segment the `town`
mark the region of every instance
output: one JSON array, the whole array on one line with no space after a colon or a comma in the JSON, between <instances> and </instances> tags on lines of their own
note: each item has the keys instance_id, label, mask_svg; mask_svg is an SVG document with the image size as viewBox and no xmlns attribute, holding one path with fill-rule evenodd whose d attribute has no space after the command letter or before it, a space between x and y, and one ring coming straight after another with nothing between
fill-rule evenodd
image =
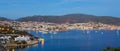
<instances>
[{"instance_id":1,"label":"town","mask_svg":"<svg viewBox=\"0 0 120 51\"><path fill-rule=\"evenodd\" d=\"M46 32L58 32L62 31L75 30L120 30L120 26L116 25L111 25L113 24L109 25L111 24L96 23L94 22L80 23L73 23L75 24L67 23L60 24L56 23L52 23L40 22L35 22L31 21L25 22L11 21L0 21L0 24L10 26L17 30L23 31L28 30L32 30Z\"/></svg>"}]
</instances>

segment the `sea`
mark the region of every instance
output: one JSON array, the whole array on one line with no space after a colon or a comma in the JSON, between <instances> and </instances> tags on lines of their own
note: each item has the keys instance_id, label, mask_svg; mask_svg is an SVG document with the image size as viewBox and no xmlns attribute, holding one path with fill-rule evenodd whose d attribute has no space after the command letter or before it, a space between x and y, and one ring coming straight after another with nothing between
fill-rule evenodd
<instances>
[{"instance_id":1,"label":"sea","mask_svg":"<svg viewBox=\"0 0 120 51\"><path fill-rule=\"evenodd\" d=\"M54 34L55 33L49 33L49 32L45 34L41 33L43 32L37 31L30 31L28 32L35 36L39 37L44 38L44 43L40 43L36 45L27 47L25 48L15 48L15 50L13 51L104 51L102 50L108 47L119 48L120 46L120 30L68 30L70 31L58 32Z\"/></svg>"}]
</instances>

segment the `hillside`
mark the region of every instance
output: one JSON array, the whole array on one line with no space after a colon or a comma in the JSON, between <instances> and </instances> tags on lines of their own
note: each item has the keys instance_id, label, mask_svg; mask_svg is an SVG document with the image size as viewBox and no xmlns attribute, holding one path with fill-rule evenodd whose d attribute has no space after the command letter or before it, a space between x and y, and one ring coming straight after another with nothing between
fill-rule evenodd
<instances>
[{"instance_id":1,"label":"hillside","mask_svg":"<svg viewBox=\"0 0 120 51\"><path fill-rule=\"evenodd\" d=\"M9 19L4 17L0 17L0 21L12 21Z\"/></svg>"},{"instance_id":2,"label":"hillside","mask_svg":"<svg viewBox=\"0 0 120 51\"><path fill-rule=\"evenodd\" d=\"M99 22L103 23L108 24L120 25L119 21L120 23L120 18L118 18L110 16L98 16L83 14L67 14L69 15L57 16L38 16L40 15L36 16L29 16L17 19L17 21L33 21L46 22L59 23L63 23L67 22L72 23L83 23L91 21L92 22Z\"/></svg>"}]
</instances>

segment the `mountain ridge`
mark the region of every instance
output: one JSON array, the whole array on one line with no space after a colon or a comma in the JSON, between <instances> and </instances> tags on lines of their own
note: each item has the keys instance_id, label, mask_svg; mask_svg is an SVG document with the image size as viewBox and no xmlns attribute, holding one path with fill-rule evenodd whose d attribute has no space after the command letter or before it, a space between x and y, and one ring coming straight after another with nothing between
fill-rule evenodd
<instances>
[{"instance_id":1,"label":"mountain ridge","mask_svg":"<svg viewBox=\"0 0 120 51\"><path fill-rule=\"evenodd\" d=\"M119 21L120 23L120 18L115 17L111 16L97 16L85 14L66 14L68 15L56 16L40 16L42 15L29 16L17 19L16 21L32 21L45 22L59 23L67 23L65 22L70 23L83 23L90 22L94 22L98 23L99 22L107 24L120 25Z\"/></svg>"},{"instance_id":2,"label":"mountain ridge","mask_svg":"<svg viewBox=\"0 0 120 51\"><path fill-rule=\"evenodd\" d=\"M109 24L116 25L120 25L119 21L120 23L120 18L115 17L111 16L99 16L84 14L67 14L65 15L57 16L53 15L55 16L50 15L49 17L49 15L45 16L44 14L44 16L40 15L28 16L16 19L15 21L32 21L45 22L58 23L81 23L94 22L98 23L101 22L99 23ZM4 17L0 17L0 21L12 21L12 19L9 19Z\"/></svg>"},{"instance_id":3,"label":"mountain ridge","mask_svg":"<svg viewBox=\"0 0 120 51\"><path fill-rule=\"evenodd\" d=\"M0 16L0 21L10 21L12 20L4 17L2 17Z\"/></svg>"}]
</instances>

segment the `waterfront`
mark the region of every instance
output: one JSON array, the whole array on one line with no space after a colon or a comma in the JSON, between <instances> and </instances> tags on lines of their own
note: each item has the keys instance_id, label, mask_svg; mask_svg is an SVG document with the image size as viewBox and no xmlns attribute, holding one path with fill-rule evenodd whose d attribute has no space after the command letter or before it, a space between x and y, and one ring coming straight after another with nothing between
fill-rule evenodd
<instances>
[{"instance_id":1,"label":"waterfront","mask_svg":"<svg viewBox=\"0 0 120 51\"><path fill-rule=\"evenodd\" d=\"M107 47L107 46L116 47L120 47L120 35L119 33L120 31L116 30L91 30L89 31L85 30L87 31L83 30L69 30L71 31L63 32L58 32L57 34L53 34L47 33L48 34L43 34L39 32L38 33L37 35L35 31L31 31L31 32L33 35L43 37L45 40L44 44L39 44L36 46L32 46L28 48L19 49L15 49L15 51L103 51L101 50Z\"/></svg>"},{"instance_id":2,"label":"waterfront","mask_svg":"<svg viewBox=\"0 0 120 51\"><path fill-rule=\"evenodd\" d=\"M22 31L27 30L32 30L46 32L56 32L65 31L77 29L78 30L120 30L120 26L119 25L109 24L102 23L98 22L99 23L94 22L80 23L62 23L60 24L56 23L44 22L40 22L30 21L26 22L12 21L0 21L0 24L3 25L10 26L15 29L18 30Z\"/></svg>"}]
</instances>

